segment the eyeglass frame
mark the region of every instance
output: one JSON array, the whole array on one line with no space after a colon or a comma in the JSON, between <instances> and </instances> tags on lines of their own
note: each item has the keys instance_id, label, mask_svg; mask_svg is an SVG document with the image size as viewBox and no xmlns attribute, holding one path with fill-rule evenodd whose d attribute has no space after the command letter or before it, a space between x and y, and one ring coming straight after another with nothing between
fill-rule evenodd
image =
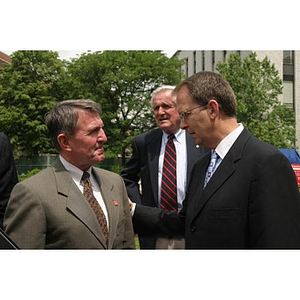
<instances>
[{"instance_id":1,"label":"eyeglass frame","mask_svg":"<svg viewBox=\"0 0 300 300\"><path fill-rule=\"evenodd\" d=\"M201 111L207 108L207 104L205 105L199 105L186 111L179 114L181 121L185 121L187 120L187 116L191 114L191 110L192 111L195 109L200 108L204 108Z\"/></svg>"}]
</instances>

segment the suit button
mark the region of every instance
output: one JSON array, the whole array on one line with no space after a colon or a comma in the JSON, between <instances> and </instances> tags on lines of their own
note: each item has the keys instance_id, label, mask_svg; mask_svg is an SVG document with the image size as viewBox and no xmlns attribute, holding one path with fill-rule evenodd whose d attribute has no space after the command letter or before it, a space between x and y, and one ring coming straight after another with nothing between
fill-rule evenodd
<instances>
[{"instance_id":1,"label":"suit button","mask_svg":"<svg viewBox=\"0 0 300 300\"><path fill-rule=\"evenodd\" d=\"M193 225L191 227L191 231L193 234L196 230L196 227L197 226Z\"/></svg>"}]
</instances>

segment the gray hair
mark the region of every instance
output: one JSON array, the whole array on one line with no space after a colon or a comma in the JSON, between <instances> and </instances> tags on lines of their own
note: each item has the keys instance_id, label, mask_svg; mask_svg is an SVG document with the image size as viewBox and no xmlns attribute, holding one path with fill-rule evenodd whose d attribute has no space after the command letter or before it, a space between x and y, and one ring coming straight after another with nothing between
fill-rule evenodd
<instances>
[{"instance_id":1,"label":"gray hair","mask_svg":"<svg viewBox=\"0 0 300 300\"><path fill-rule=\"evenodd\" d=\"M89 99L79 99L77 100L67 100L59 102L45 115L45 122L47 126L50 137L56 149L60 151L60 146L57 140L57 136L62 133L67 134L71 136L75 133L78 117L78 112L81 110L87 110L96 113L100 115L102 111L99 104Z\"/></svg>"},{"instance_id":2,"label":"gray hair","mask_svg":"<svg viewBox=\"0 0 300 300\"><path fill-rule=\"evenodd\" d=\"M161 86L157 88L152 92L151 97L151 103L153 106L153 102L154 98L158 92L162 91L163 90L169 90L174 91L174 90L176 86L166 85L162 85L164 86Z\"/></svg>"}]
</instances>

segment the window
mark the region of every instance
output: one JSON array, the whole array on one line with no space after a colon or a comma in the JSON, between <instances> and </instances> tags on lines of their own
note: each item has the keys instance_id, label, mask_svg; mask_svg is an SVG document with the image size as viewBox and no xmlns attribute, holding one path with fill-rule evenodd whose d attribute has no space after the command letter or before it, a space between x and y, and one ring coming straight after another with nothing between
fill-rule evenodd
<instances>
[{"instance_id":1,"label":"window","mask_svg":"<svg viewBox=\"0 0 300 300\"><path fill-rule=\"evenodd\" d=\"M293 65L293 51L283 51L283 64L288 65Z\"/></svg>"},{"instance_id":2,"label":"window","mask_svg":"<svg viewBox=\"0 0 300 300\"><path fill-rule=\"evenodd\" d=\"M295 96L294 95L294 52L292 51L283 51L283 103L287 106L293 109L294 107Z\"/></svg>"},{"instance_id":3,"label":"window","mask_svg":"<svg viewBox=\"0 0 300 300\"><path fill-rule=\"evenodd\" d=\"M294 100L294 95L293 91L294 89L293 82L289 81L283 81L283 103L288 107L292 109L294 108L294 103L293 98Z\"/></svg>"},{"instance_id":4,"label":"window","mask_svg":"<svg viewBox=\"0 0 300 300\"><path fill-rule=\"evenodd\" d=\"M193 54L193 67L194 71L193 69L193 74L196 74L197 72L197 68L196 55L196 51L194 51Z\"/></svg>"},{"instance_id":5,"label":"window","mask_svg":"<svg viewBox=\"0 0 300 300\"><path fill-rule=\"evenodd\" d=\"M185 70L186 76L189 76L189 69L188 62L189 64L188 58L186 58L185 65Z\"/></svg>"}]
</instances>

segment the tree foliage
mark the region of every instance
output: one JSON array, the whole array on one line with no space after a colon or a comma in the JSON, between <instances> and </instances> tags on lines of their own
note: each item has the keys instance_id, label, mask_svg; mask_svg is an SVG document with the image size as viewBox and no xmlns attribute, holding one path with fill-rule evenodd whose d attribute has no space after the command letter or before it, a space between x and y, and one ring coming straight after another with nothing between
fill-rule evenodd
<instances>
[{"instance_id":1,"label":"tree foliage","mask_svg":"<svg viewBox=\"0 0 300 300\"><path fill-rule=\"evenodd\" d=\"M150 94L158 85L167 84L177 85L181 78L180 66L181 62L176 58L168 58L160 51L109 51L90 53L85 53L78 58L70 61L61 61L58 57L58 53L53 51L17 51L12 54L12 64L3 66L0 70L0 130L8 134L15 149L15 154L22 155L34 155L40 153L55 152L48 136L47 129L44 123L44 117L57 101L68 99L76 99L89 98L95 100L101 105L103 112L102 117L104 121L108 142L106 146L106 153L108 157L115 157L120 153L124 154L133 136L154 126L153 112L150 108Z\"/></svg>"},{"instance_id":2,"label":"tree foliage","mask_svg":"<svg viewBox=\"0 0 300 300\"><path fill-rule=\"evenodd\" d=\"M159 51L108 51L82 54L79 58L68 61L61 61L58 57L58 53L53 51L17 51L12 54L12 64L0 67L0 130L9 135L12 144L16 150L15 154L30 155L55 151L48 137L47 129L44 123L44 116L53 106L56 102L66 99L90 98L98 102L103 110L103 118L108 139L106 150L107 156L115 157L122 152L123 157L132 137L155 126L150 101L152 91L157 87L164 84L177 85L182 78L180 67L182 63L177 57L169 58ZM237 96L238 104L238 120L244 123L254 135L278 147L288 148L294 146L295 140L295 119L293 111L280 103L278 97L282 92L282 83L277 71L267 58L259 61L254 52L243 60L236 54L232 54L227 62L219 63L217 69L230 83Z\"/></svg>"},{"instance_id":3,"label":"tree foliage","mask_svg":"<svg viewBox=\"0 0 300 300\"><path fill-rule=\"evenodd\" d=\"M153 113L150 107L150 100L152 91L159 86L165 84L175 85L179 83L182 74L180 70L181 62L176 57L170 58L166 57L161 51L106 51L86 54L81 55L78 59L73 59L68 65L70 93L70 98L91 98L96 101L101 105L103 112L102 116L105 126L105 131L108 137L108 151L105 152L111 156L121 153L124 160L125 150L128 146L133 136L154 127L154 122Z\"/></svg>"},{"instance_id":4,"label":"tree foliage","mask_svg":"<svg viewBox=\"0 0 300 300\"><path fill-rule=\"evenodd\" d=\"M61 77L64 70L64 65L58 58L58 53L50 51L17 51L12 54L12 63L3 66L0 70L0 126L2 131L9 135L12 144L19 154L27 155L48 152L52 146L48 137L47 130L44 120L44 116L61 96Z\"/></svg>"},{"instance_id":5,"label":"tree foliage","mask_svg":"<svg viewBox=\"0 0 300 300\"><path fill-rule=\"evenodd\" d=\"M281 104L277 97L282 93L282 82L275 67L266 56L262 61L257 59L257 55L253 52L247 58L243 59L236 53L231 54L229 58L226 62L221 62L217 65L217 69L220 73L231 85L236 95L238 104L238 120L244 124L255 136L270 143L279 148L290 148L295 146L295 119L294 112L286 106Z\"/></svg>"}]
</instances>

